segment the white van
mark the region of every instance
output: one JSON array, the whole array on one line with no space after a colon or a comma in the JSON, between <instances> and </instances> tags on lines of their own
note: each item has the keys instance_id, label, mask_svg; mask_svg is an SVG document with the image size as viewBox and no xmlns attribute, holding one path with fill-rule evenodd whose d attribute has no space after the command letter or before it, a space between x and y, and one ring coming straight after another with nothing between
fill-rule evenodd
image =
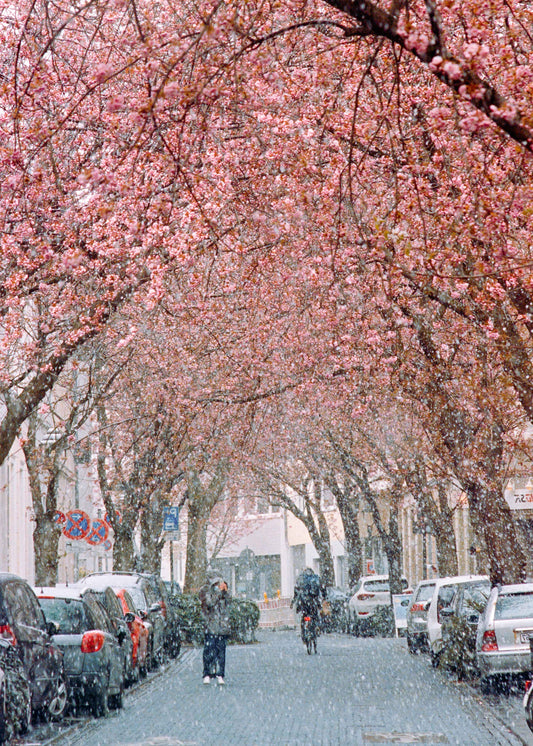
<instances>
[{"instance_id":1,"label":"white van","mask_svg":"<svg viewBox=\"0 0 533 746\"><path fill-rule=\"evenodd\" d=\"M439 657L442 649L442 640L440 610L450 605L453 599L456 587L460 584L480 580L489 580L488 576L468 575L462 576L454 576L434 579L435 586L431 600L429 604L427 615L427 632L429 649L432 665L436 667L439 661Z\"/></svg>"}]
</instances>

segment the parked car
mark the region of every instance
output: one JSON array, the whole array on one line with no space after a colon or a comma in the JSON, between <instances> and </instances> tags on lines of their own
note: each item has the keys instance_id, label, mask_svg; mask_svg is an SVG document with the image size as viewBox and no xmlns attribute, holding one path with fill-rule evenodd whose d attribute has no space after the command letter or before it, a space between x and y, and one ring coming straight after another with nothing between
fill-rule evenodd
<instances>
[{"instance_id":1,"label":"parked car","mask_svg":"<svg viewBox=\"0 0 533 746\"><path fill-rule=\"evenodd\" d=\"M55 718L61 717L67 705L67 690L62 651L54 644L50 629L33 590L25 580L15 575L7 573L0 573L0 638L10 643L16 650L21 660L26 677L30 684L32 716L39 715Z\"/></svg>"},{"instance_id":2,"label":"parked car","mask_svg":"<svg viewBox=\"0 0 533 746\"><path fill-rule=\"evenodd\" d=\"M126 634L122 628L116 631L106 611L94 594L85 589L60 585L53 587L38 589L38 598L48 623L55 626L54 642L63 650L65 668L72 705L89 706L93 715L99 717L106 714L110 705L118 708L122 707L124 684L124 668L122 646Z\"/></svg>"},{"instance_id":3,"label":"parked car","mask_svg":"<svg viewBox=\"0 0 533 746\"><path fill-rule=\"evenodd\" d=\"M156 667L165 659L166 637L166 619L160 599L154 589L154 585L145 575L138 573L106 572L108 573L91 573L79 581L79 585L104 588L109 586L115 590L120 589L126 589L130 594L142 619L150 624L150 644L148 656L150 670Z\"/></svg>"},{"instance_id":4,"label":"parked car","mask_svg":"<svg viewBox=\"0 0 533 746\"><path fill-rule=\"evenodd\" d=\"M182 595L182 590L178 582L174 580L170 581L163 581L167 591L171 603Z\"/></svg>"},{"instance_id":5,"label":"parked car","mask_svg":"<svg viewBox=\"0 0 533 746\"><path fill-rule=\"evenodd\" d=\"M460 583L454 586L454 593L447 606L441 609L441 626L442 646L440 654L440 663L446 668L455 672L461 679L468 673L477 673L475 646L479 618L485 607L491 590L490 580L480 580L470 582Z\"/></svg>"},{"instance_id":6,"label":"parked car","mask_svg":"<svg viewBox=\"0 0 533 746\"><path fill-rule=\"evenodd\" d=\"M429 647L427 625L427 619L429 606L436 584L435 579L425 579L418 583L414 590L410 604L407 611L407 628L406 635L408 651L413 654L429 651Z\"/></svg>"},{"instance_id":7,"label":"parked car","mask_svg":"<svg viewBox=\"0 0 533 746\"><path fill-rule=\"evenodd\" d=\"M533 583L523 583L521 584L496 586L492 589L486 607L479 621L476 639L476 661L479 669L481 689L483 693L489 693L497 681L507 680L511 677L526 677L532 670L530 639L533 635Z\"/></svg>"},{"instance_id":8,"label":"parked car","mask_svg":"<svg viewBox=\"0 0 533 746\"><path fill-rule=\"evenodd\" d=\"M149 662L148 655L151 625L146 621L141 618L130 594L126 589L116 589L115 592L124 612L124 617L127 623L130 633L133 648L132 653L133 657L135 678L144 677L147 672Z\"/></svg>"},{"instance_id":9,"label":"parked car","mask_svg":"<svg viewBox=\"0 0 533 746\"><path fill-rule=\"evenodd\" d=\"M449 605L453 598L456 591L456 587L461 584L479 581L489 581L487 576L464 575L462 576L452 576L435 579L435 586L431 600L427 612L427 631L429 648L431 663L434 667L438 666L443 643L442 642L442 625L441 610Z\"/></svg>"},{"instance_id":10,"label":"parked car","mask_svg":"<svg viewBox=\"0 0 533 746\"><path fill-rule=\"evenodd\" d=\"M92 588L89 583L88 587L81 586L83 589L82 594L87 591L93 593L98 600L106 610L110 619L116 636L118 637L120 628L124 631L123 637L123 641L121 646L122 650L124 671L124 679L126 683L130 683L138 679L138 673L135 669L133 657L133 644L129 628L124 613L123 608L115 592L111 587L101 588Z\"/></svg>"},{"instance_id":11,"label":"parked car","mask_svg":"<svg viewBox=\"0 0 533 746\"><path fill-rule=\"evenodd\" d=\"M387 616L387 624L394 628L394 620L391 605L391 596L388 575L361 576L348 605L355 635L376 632L383 622L384 614L384 608L390 610L390 620ZM406 592L410 586L407 580L404 576L401 580L402 585L401 592Z\"/></svg>"},{"instance_id":12,"label":"parked car","mask_svg":"<svg viewBox=\"0 0 533 746\"><path fill-rule=\"evenodd\" d=\"M25 733L28 729L31 721L31 688L22 661L18 654L16 647L6 640L0 638L0 745L11 741L16 735Z\"/></svg>"},{"instance_id":13,"label":"parked car","mask_svg":"<svg viewBox=\"0 0 533 746\"><path fill-rule=\"evenodd\" d=\"M331 632L335 631L344 632L348 631L349 621L349 595L340 589L335 587L328 587L326 590L326 596L324 600L321 618L323 631L327 632Z\"/></svg>"},{"instance_id":14,"label":"parked car","mask_svg":"<svg viewBox=\"0 0 533 746\"><path fill-rule=\"evenodd\" d=\"M165 648L168 655L174 658L179 655L181 648L181 633L179 619L176 609L171 603L169 595L165 584L159 575L155 574L145 574L141 574L152 584L155 594L161 606L163 615L165 619Z\"/></svg>"}]
</instances>

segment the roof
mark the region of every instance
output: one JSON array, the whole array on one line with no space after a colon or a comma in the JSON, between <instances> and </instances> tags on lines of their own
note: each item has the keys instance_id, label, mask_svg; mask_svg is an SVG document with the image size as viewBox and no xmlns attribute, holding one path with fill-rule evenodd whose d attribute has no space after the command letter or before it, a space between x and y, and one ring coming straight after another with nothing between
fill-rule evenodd
<instances>
[{"instance_id":1,"label":"roof","mask_svg":"<svg viewBox=\"0 0 533 746\"><path fill-rule=\"evenodd\" d=\"M35 586L34 591L38 597L68 598L73 599L81 599L84 589L74 585L66 585L61 584L54 586Z\"/></svg>"},{"instance_id":2,"label":"roof","mask_svg":"<svg viewBox=\"0 0 533 746\"><path fill-rule=\"evenodd\" d=\"M107 587L116 588L126 588L138 585L142 577L136 573L103 573L99 574L91 574L79 580L79 585L88 588L92 588L96 590L102 590Z\"/></svg>"}]
</instances>

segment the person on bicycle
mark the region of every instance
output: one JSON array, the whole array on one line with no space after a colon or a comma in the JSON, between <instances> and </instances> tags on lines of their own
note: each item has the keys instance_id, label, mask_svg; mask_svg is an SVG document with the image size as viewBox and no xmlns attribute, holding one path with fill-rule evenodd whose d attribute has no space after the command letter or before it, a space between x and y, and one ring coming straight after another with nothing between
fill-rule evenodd
<instances>
[{"instance_id":1,"label":"person on bicycle","mask_svg":"<svg viewBox=\"0 0 533 746\"><path fill-rule=\"evenodd\" d=\"M296 613L301 613L301 630L303 634L304 620L306 616L310 617L317 633L319 629L322 589L319 576L310 568L306 568L300 574L297 579L294 590L293 598L291 602L291 609L294 605Z\"/></svg>"}]
</instances>

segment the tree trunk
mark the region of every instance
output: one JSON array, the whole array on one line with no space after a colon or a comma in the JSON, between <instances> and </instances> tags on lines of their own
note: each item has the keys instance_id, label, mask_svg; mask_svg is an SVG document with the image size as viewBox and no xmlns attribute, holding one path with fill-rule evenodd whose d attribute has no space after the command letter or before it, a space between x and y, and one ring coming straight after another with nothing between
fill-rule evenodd
<instances>
[{"instance_id":1,"label":"tree trunk","mask_svg":"<svg viewBox=\"0 0 533 746\"><path fill-rule=\"evenodd\" d=\"M188 517L186 563L184 586L184 592L194 592L198 591L205 581L207 566L207 527L209 515L206 517L196 506L189 504Z\"/></svg>"},{"instance_id":2,"label":"tree trunk","mask_svg":"<svg viewBox=\"0 0 533 746\"><path fill-rule=\"evenodd\" d=\"M161 498L155 495L148 505L144 508L140 519L141 535L140 562L142 570L147 572L160 574L161 570L161 558L164 541L161 537L163 525L163 508Z\"/></svg>"},{"instance_id":3,"label":"tree trunk","mask_svg":"<svg viewBox=\"0 0 533 746\"><path fill-rule=\"evenodd\" d=\"M58 545L61 534L61 529L47 513L42 513L36 517L36 524L33 533L35 585L46 586L54 586L57 582L59 557L58 556Z\"/></svg>"},{"instance_id":4,"label":"tree trunk","mask_svg":"<svg viewBox=\"0 0 533 746\"><path fill-rule=\"evenodd\" d=\"M389 570L389 584L392 602L392 594L398 594L403 592L401 577L402 579L401 554L401 541L398 526L398 514L396 509L391 506L389 517L388 533L382 535L384 550L387 557Z\"/></svg>"},{"instance_id":5,"label":"tree trunk","mask_svg":"<svg viewBox=\"0 0 533 746\"><path fill-rule=\"evenodd\" d=\"M490 565L490 580L493 585L519 583L524 581L526 577L526 558L517 537L511 511L501 491L495 488L485 489L479 485L469 484L467 491L470 502L470 509L475 521L483 528L483 533Z\"/></svg>"},{"instance_id":6,"label":"tree trunk","mask_svg":"<svg viewBox=\"0 0 533 746\"><path fill-rule=\"evenodd\" d=\"M343 526L344 534L344 545L348 579L348 588L354 588L362 574L363 568L362 549L362 545L359 528L358 513L358 499L350 498L340 491L337 494L336 490L334 493Z\"/></svg>"},{"instance_id":7,"label":"tree trunk","mask_svg":"<svg viewBox=\"0 0 533 746\"><path fill-rule=\"evenodd\" d=\"M198 471L190 470L187 475L187 496L188 512L187 535L187 550L184 589L189 592L196 591L204 584L206 578L207 562L207 529L212 511L223 494L229 471L229 463L223 458L216 466L208 484L203 486Z\"/></svg>"},{"instance_id":8,"label":"tree trunk","mask_svg":"<svg viewBox=\"0 0 533 746\"><path fill-rule=\"evenodd\" d=\"M124 519L123 523L117 525L114 533L113 552L113 570L118 571L131 572L135 570L136 561L133 537L133 529Z\"/></svg>"},{"instance_id":9,"label":"tree trunk","mask_svg":"<svg viewBox=\"0 0 533 746\"><path fill-rule=\"evenodd\" d=\"M436 545L437 554L438 572L441 577L458 575L458 564L455 534L453 530L453 526L451 516L447 515L438 514L439 518L435 516L432 520Z\"/></svg>"}]
</instances>

